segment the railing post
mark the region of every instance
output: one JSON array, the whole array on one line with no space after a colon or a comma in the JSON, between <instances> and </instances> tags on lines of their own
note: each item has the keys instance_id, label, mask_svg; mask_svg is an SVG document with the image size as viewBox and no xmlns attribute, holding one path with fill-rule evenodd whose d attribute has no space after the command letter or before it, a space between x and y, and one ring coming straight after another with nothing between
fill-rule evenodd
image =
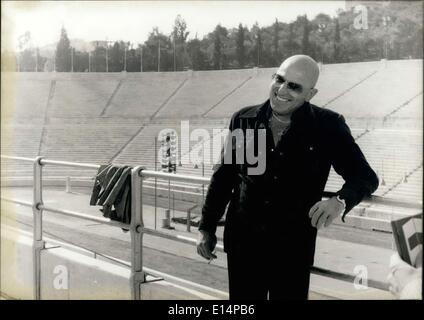
<instances>
[{"instance_id":1,"label":"railing post","mask_svg":"<svg viewBox=\"0 0 424 320\"><path fill-rule=\"evenodd\" d=\"M42 209L39 208L43 204L42 195L42 166L41 161L43 157L37 157L34 162L33 173L33 242L33 270L34 292L34 300L41 300L41 250L43 250L45 246L45 242L43 241L42 214Z\"/></svg>"},{"instance_id":2,"label":"railing post","mask_svg":"<svg viewBox=\"0 0 424 320\"><path fill-rule=\"evenodd\" d=\"M136 300L141 300L141 285L145 280L145 276L143 270L142 258L143 232L142 230L144 226L142 212L142 173L143 167L139 166L132 169L131 180L131 222L130 226L131 240L131 274L130 279L131 299Z\"/></svg>"}]
</instances>

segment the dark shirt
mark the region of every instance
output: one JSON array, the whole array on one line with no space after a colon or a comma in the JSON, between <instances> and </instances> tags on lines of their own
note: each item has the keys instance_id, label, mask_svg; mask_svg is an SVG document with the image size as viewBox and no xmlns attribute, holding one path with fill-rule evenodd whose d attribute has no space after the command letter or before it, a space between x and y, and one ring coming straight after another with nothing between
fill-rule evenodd
<instances>
[{"instance_id":1,"label":"dark shirt","mask_svg":"<svg viewBox=\"0 0 424 320\"><path fill-rule=\"evenodd\" d=\"M215 233L217 224L222 217L228 203L224 236L224 247L226 251L237 242L244 243L250 240L254 241L263 235L274 234L283 235L282 229L293 230L314 240L316 229L311 227L308 213L312 205L321 200L331 167L346 180L343 187L336 193L347 202L343 217L366 196L370 196L378 188L378 178L369 165L341 115L330 110L321 108L306 102L292 114L290 127L276 145L268 124L272 112L268 99L264 104L245 108L234 114L230 124L230 131L237 129L266 129L266 171L260 175L249 175L247 169L256 165L242 164L219 164L215 167L202 211L202 216L199 229ZM241 146L230 143L224 152L233 152ZM259 152L260 148L255 147L255 151Z\"/></svg>"}]
</instances>

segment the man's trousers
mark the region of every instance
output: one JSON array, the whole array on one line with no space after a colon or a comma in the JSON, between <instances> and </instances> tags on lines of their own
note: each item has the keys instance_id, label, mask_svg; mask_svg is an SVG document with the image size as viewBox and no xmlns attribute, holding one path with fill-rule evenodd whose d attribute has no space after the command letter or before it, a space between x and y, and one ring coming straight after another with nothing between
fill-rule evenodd
<instances>
[{"instance_id":1,"label":"man's trousers","mask_svg":"<svg viewBox=\"0 0 424 320\"><path fill-rule=\"evenodd\" d=\"M238 249L227 253L230 300L307 300L310 280L310 264L306 262L302 252L295 252L291 249L287 249L288 245L287 243L273 249L257 246L250 247L249 250Z\"/></svg>"}]
</instances>

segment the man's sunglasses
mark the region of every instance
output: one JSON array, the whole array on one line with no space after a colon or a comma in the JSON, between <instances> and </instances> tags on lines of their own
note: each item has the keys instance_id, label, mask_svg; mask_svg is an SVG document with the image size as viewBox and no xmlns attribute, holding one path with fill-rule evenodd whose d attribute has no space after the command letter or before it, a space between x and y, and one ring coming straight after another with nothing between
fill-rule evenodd
<instances>
[{"instance_id":1,"label":"man's sunglasses","mask_svg":"<svg viewBox=\"0 0 424 320\"><path fill-rule=\"evenodd\" d=\"M287 82L287 88L297 93L301 93L303 90L303 89L302 85L292 82ZM280 85L286 82L286 79L282 76L275 73L275 74L272 75L272 79L278 84Z\"/></svg>"}]
</instances>

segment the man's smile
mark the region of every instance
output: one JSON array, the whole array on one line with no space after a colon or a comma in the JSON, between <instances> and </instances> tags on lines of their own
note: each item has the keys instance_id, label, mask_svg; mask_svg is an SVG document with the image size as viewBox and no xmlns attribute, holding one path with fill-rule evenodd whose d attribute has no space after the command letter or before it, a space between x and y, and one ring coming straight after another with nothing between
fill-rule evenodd
<instances>
[{"instance_id":1,"label":"man's smile","mask_svg":"<svg viewBox=\"0 0 424 320\"><path fill-rule=\"evenodd\" d=\"M276 93L278 92L275 92L274 95L277 100L283 102L288 102L292 101L292 99L288 97L284 96L280 96Z\"/></svg>"}]
</instances>

